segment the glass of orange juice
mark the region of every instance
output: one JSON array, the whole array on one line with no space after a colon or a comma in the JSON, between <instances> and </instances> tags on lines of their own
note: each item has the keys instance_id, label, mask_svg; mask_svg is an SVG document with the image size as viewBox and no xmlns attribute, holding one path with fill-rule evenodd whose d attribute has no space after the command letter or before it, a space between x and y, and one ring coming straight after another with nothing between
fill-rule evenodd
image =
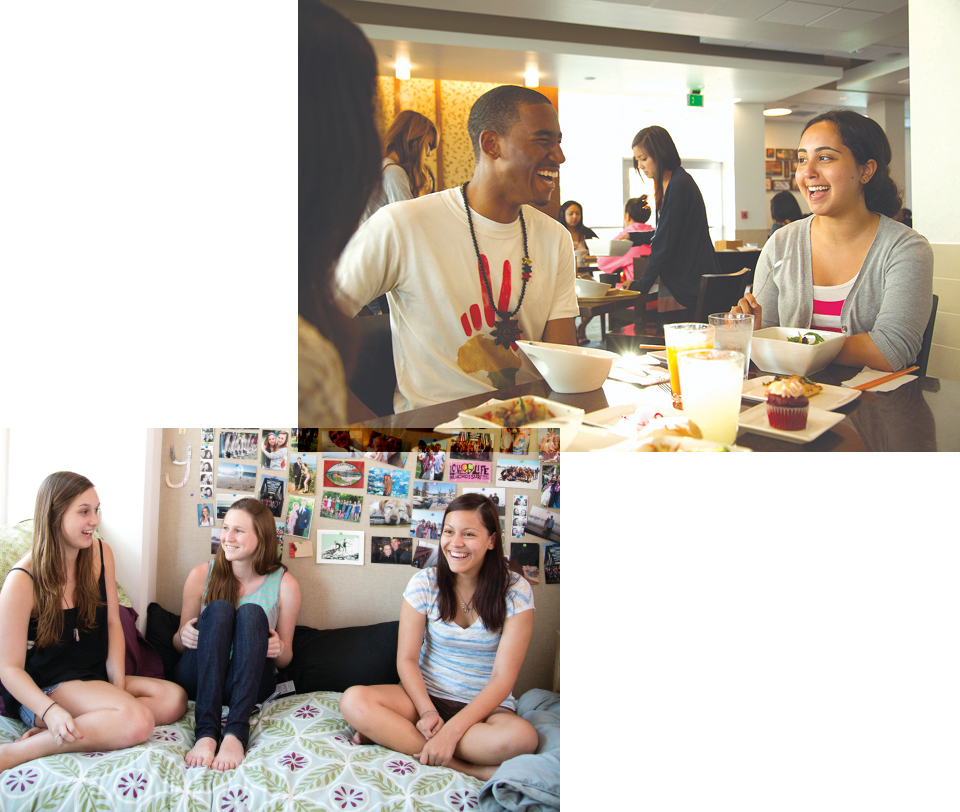
<instances>
[{"instance_id":1,"label":"glass of orange juice","mask_svg":"<svg viewBox=\"0 0 960 812\"><path fill-rule=\"evenodd\" d=\"M702 323L678 323L664 325L664 335L667 352L671 387L674 408L682 409L682 400L680 382L677 364L677 353L687 350L706 349L712 349L714 344L715 328L710 325Z\"/></svg>"}]
</instances>

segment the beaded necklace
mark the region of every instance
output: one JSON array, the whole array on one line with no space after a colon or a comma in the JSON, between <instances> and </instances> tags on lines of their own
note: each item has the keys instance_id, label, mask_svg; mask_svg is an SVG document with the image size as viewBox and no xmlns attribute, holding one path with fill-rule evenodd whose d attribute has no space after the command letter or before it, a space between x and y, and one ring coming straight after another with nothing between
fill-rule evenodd
<instances>
[{"instance_id":1,"label":"beaded necklace","mask_svg":"<svg viewBox=\"0 0 960 812\"><path fill-rule=\"evenodd\" d=\"M519 311L522 305L528 281L532 272L532 262L529 257L524 217L520 209L519 216L523 240L522 279L522 286L517 306L514 310L509 312L499 310L494 303L489 276L483 265L476 237L470 209L467 198L467 183L463 183L461 190L471 235L478 263L480 273L490 305L495 311L497 318L496 324L491 334L496 344L508 349L522 333L517 320L513 318Z\"/></svg>"}]
</instances>

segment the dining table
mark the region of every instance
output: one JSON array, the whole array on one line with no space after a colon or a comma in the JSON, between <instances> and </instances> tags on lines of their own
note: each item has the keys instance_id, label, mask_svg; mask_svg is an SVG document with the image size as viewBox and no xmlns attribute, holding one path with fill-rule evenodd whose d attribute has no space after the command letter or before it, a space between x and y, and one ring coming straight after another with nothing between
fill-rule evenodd
<instances>
[{"instance_id":1,"label":"dining table","mask_svg":"<svg viewBox=\"0 0 960 812\"><path fill-rule=\"evenodd\" d=\"M844 418L811 442L795 443L774 437L756 434L740 426L735 445L757 451L960 451L960 381L925 376L915 378L888 392L865 390L852 402L836 409ZM429 430L455 420L460 411L478 406L493 398L506 399L521 396L538 396L583 409L588 414L613 407L626 407L651 401L647 388L608 378L600 389L574 394L555 393L543 379L358 423L353 428L375 428L382 431L408 429ZM858 369L833 364L809 377L818 383L836 385L854 377ZM743 399L741 403L741 413L757 405L756 401ZM764 374L753 369L750 375Z\"/></svg>"}]
</instances>

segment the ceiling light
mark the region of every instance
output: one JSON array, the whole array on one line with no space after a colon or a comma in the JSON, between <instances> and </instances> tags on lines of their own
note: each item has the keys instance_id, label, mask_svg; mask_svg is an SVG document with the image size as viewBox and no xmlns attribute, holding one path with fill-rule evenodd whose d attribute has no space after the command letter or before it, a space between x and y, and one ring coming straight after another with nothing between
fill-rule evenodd
<instances>
[{"instance_id":1,"label":"ceiling light","mask_svg":"<svg viewBox=\"0 0 960 812\"><path fill-rule=\"evenodd\" d=\"M525 86L529 88L535 88L539 86L539 77L540 75L538 71L535 67L528 67L524 75L525 82Z\"/></svg>"},{"instance_id":2,"label":"ceiling light","mask_svg":"<svg viewBox=\"0 0 960 812\"><path fill-rule=\"evenodd\" d=\"M401 57L396 60L395 65L395 75L398 80L406 80L410 78L410 64L408 60Z\"/></svg>"},{"instance_id":3,"label":"ceiling light","mask_svg":"<svg viewBox=\"0 0 960 812\"><path fill-rule=\"evenodd\" d=\"M788 108L770 108L764 110L763 113L766 116L783 116L791 114L792 110Z\"/></svg>"}]
</instances>

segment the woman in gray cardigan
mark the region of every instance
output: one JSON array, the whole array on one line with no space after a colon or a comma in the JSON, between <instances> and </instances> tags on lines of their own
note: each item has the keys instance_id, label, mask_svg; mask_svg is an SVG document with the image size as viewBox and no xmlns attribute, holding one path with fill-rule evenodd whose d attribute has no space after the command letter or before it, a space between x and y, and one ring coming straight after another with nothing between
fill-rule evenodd
<instances>
[{"instance_id":1,"label":"woman in gray cardigan","mask_svg":"<svg viewBox=\"0 0 960 812\"><path fill-rule=\"evenodd\" d=\"M873 121L850 110L836 110L810 119L801 135L796 180L814 216L780 228L765 245L756 269L754 289L759 292L759 299L748 293L732 311L755 314L755 327L782 326L835 330L848 336L835 363L891 371L907 367L918 355L932 302L933 253L925 237L890 218L901 209L900 192L889 175L890 147L882 128Z\"/></svg>"}]
</instances>

